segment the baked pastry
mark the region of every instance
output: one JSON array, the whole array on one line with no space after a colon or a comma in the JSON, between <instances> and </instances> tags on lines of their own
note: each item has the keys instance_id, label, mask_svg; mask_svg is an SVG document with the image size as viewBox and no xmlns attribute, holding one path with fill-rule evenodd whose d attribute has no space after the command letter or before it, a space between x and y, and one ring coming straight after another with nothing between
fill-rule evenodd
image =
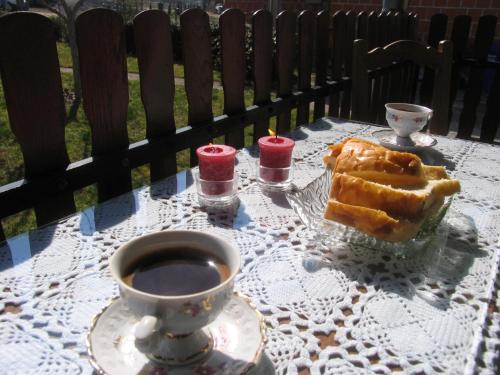
<instances>
[{"instance_id":1,"label":"baked pastry","mask_svg":"<svg viewBox=\"0 0 500 375\"><path fill-rule=\"evenodd\" d=\"M329 153L324 157L325 165L333 171L332 183L329 200L323 217L357 228L361 231L377 238L389 241L405 241L415 236L426 218L437 212L444 202L444 197L460 191L459 181L449 178L444 167L423 165L418 155L394 151L365 140L354 138L349 138L329 147Z\"/></svg>"},{"instance_id":2,"label":"baked pastry","mask_svg":"<svg viewBox=\"0 0 500 375\"><path fill-rule=\"evenodd\" d=\"M420 158L413 154L394 151L389 150L382 146L365 140L354 138L347 138L339 144L330 146L330 160L326 159L329 166L335 165L334 173L345 173L371 181L398 187L405 187L422 186L427 182Z\"/></svg>"},{"instance_id":3,"label":"baked pastry","mask_svg":"<svg viewBox=\"0 0 500 375\"><path fill-rule=\"evenodd\" d=\"M444 179L430 180L421 188L411 190L398 188L369 181L356 177L341 173L335 173L333 177L330 197L335 199L340 202L352 205L359 206L381 210L394 217L402 217L412 219L421 217L424 213L435 201L444 196L451 195L459 191L460 186L457 180Z\"/></svg>"},{"instance_id":4,"label":"baked pastry","mask_svg":"<svg viewBox=\"0 0 500 375\"><path fill-rule=\"evenodd\" d=\"M388 215L385 211L342 203L330 198L325 211L325 218L338 222L345 225L354 227L360 231L382 240L394 242L406 241L413 237L417 234L424 219L424 217L414 220L410 220L402 218L395 218ZM441 198L429 207L427 211L429 215L435 213L442 205L445 198Z\"/></svg>"}]
</instances>

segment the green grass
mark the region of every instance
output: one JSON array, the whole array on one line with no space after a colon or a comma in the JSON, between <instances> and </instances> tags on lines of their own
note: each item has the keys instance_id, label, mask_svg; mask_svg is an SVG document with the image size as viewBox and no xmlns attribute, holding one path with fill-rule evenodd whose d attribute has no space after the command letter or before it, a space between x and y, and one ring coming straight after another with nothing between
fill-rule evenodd
<instances>
[{"instance_id":1,"label":"green grass","mask_svg":"<svg viewBox=\"0 0 500 375\"><path fill-rule=\"evenodd\" d=\"M67 43L59 42L57 44L57 48L59 59L59 63L61 67L70 68L72 67L72 63L71 54L69 47Z\"/></svg>"},{"instance_id":2,"label":"green grass","mask_svg":"<svg viewBox=\"0 0 500 375\"><path fill-rule=\"evenodd\" d=\"M71 68L72 64L71 53L68 44L63 42L58 42L57 45L60 66L66 68ZM139 73L138 63L137 58L132 56L127 56L127 67L129 73ZM174 73L174 77L179 78L184 78L184 68L182 64L174 64L173 69ZM213 71L213 79L216 81L221 81L221 73L217 71Z\"/></svg>"}]
</instances>

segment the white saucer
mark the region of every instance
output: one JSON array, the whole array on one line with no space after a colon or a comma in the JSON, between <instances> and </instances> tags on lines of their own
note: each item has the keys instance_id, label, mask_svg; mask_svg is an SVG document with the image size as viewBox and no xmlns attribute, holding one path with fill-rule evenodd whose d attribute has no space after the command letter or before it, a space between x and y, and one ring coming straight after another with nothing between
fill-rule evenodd
<instances>
[{"instance_id":1,"label":"white saucer","mask_svg":"<svg viewBox=\"0 0 500 375\"><path fill-rule=\"evenodd\" d=\"M87 334L87 347L91 363L99 374L115 375L164 374L172 375L203 374L218 375L246 373L259 362L262 353L266 342L266 328L262 315L257 311L248 298L236 292L218 318L207 327L214 340L213 352L200 362L190 365L165 368L151 361L135 348L132 330L136 321L121 299L115 299L94 318Z\"/></svg>"},{"instance_id":2,"label":"white saucer","mask_svg":"<svg viewBox=\"0 0 500 375\"><path fill-rule=\"evenodd\" d=\"M419 132L414 133L409 136L413 144L404 142L404 139L398 138L392 129L385 129L383 130L378 130L373 132L372 135L378 140L381 145L393 150L402 151L417 151L425 148L434 146L437 142L435 138L428 134Z\"/></svg>"}]
</instances>

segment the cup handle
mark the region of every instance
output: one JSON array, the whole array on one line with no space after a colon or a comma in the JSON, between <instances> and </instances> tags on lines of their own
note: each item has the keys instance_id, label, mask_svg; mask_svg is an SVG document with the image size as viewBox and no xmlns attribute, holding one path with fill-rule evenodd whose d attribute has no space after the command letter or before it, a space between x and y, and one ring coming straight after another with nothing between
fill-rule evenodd
<instances>
[{"instance_id":1,"label":"cup handle","mask_svg":"<svg viewBox=\"0 0 500 375\"><path fill-rule=\"evenodd\" d=\"M156 330L158 321L157 317L147 315L142 317L140 321L136 325L134 331L134 335L136 339L140 340L144 340L151 336Z\"/></svg>"}]
</instances>

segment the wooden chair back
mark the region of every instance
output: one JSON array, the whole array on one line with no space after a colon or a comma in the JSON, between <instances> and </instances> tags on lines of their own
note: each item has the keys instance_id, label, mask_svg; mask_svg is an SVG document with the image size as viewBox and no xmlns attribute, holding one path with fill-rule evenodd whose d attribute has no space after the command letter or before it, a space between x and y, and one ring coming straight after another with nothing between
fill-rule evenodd
<instances>
[{"instance_id":1,"label":"wooden chair back","mask_svg":"<svg viewBox=\"0 0 500 375\"><path fill-rule=\"evenodd\" d=\"M405 62L414 63L434 71L434 81L431 106L434 111L434 115L429 126L431 132L444 135L448 133L449 123L449 103L451 68L453 49L450 41L441 41L437 50L432 47L410 40L400 40L389 44L382 48L378 47L368 52L368 44L366 40L359 39L354 42L353 51L352 86L352 96L351 119L362 121L381 122L381 112L385 119L385 110L380 110L386 102L395 102L408 101L408 94L412 89L414 81L410 70L405 68ZM382 80L382 87L375 87L373 81L377 78Z\"/></svg>"}]
</instances>

